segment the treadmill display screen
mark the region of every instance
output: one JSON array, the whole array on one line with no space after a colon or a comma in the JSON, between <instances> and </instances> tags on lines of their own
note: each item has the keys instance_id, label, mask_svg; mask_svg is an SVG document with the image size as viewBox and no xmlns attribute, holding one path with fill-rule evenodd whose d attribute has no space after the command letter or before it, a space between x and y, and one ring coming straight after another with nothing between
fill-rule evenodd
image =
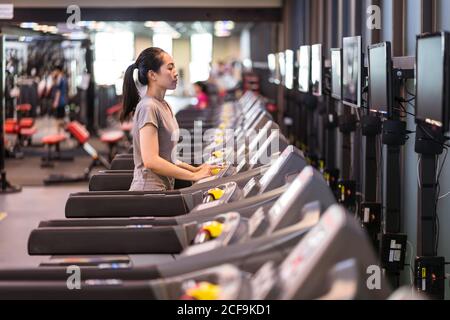
<instances>
[{"instance_id":1,"label":"treadmill display screen","mask_svg":"<svg viewBox=\"0 0 450 320\"><path fill-rule=\"evenodd\" d=\"M294 52L291 50L286 50L285 54L286 64L286 66L285 85L287 89L292 90L294 85Z\"/></svg>"},{"instance_id":2,"label":"treadmill display screen","mask_svg":"<svg viewBox=\"0 0 450 320\"><path fill-rule=\"evenodd\" d=\"M268 57L268 66L270 73L270 75L269 82L273 83L275 81L276 75L276 56L273 54L269 54Z\"/></svg>"},{"instance_id":3,"label":"treadmill display screen","mask_svg":"<svg viewBox=\"0 0 450 320\"><path fill-rule=\"evenodd\" d=\"M388 62L390 59L390 52L388 52L388 47L386 43L384 43L369 49L369 108L373 111L387 114L389 110L389 89L390 83L389 79L390 73L389 69L391 64Z\"/></svg>"},{"instance_id":4,"label":"treadmill display screen","mask_svg":"<svg viewBox=\"0 0 450 320\"><path fill-rule=\"evenodd\" d=\"M332 96L334 99L341 100L342 96L342 50L340 49L333 49L331 52L331 61L332 65L331 69L332 73Z\"/></svg>"},{"instance_id":5,"label":"treadmill display screen","mask_svg":"<svg viewBox=\"0 0 450 320\"><path fill-rule=\"evenodd\" d=\"M277 129L277 131L273 131L269 137L260 148L257 152L250 160L249 166L250 164L251 168L253 168L258 164L260 163L269 164L271 160L270 154L273 154L269 151L279 152L279 133ZM269 155L267 154L270 153Z\"/></svg>"},{"instance_id":6,"label":"treadmill display screen","mask_svg":"<svg viewBox=\"0 0 450 320\"><path fill-rule=\"evenodd\" d=\"M299 91L305 93L309 93L310 89L310 78L311 56L311 47L309 46L302 46L298 52L299 71L298 77Z\"/></svg>"},{"instance_id":7,"label":"treadmill display screen","mask_svg":"<svg viewBox=\"0 0 450 320\"><path fill-rule=\"evenodd\" d=\"M278 85L281 83L280 65L279 64L279 53L275 53L277 54L274 54L275 58L275 74L274 83Z\"/></svg>"},{"instance_id":8,"label":"treadmill display screen","mask_svg":"<svg viewBox=\"0 0 450 320\"><path fill-rule=\"evenodd\" d=\"M265 190L270 182L280 170L283 164L286 160L288 156L292 151L292 147L287 147L281 155L275 162L275 163L271 165L269 169L263 176L260 180L261 190Z\"/></svg>"},{"instance_id":9,"label":"treadmill display screen","mask_svg":"<svg viewBox=\"0 0 450 320\"><path fill-rule=\"evenodd\" d=\"M446 121L444 112L445 108L444 97L446 88L445 87L445 41L442 35L439 35L421 38L418 38L417 43L416 70L416 90L417 94L416 101L416 119L440 127L444 126Z\"/></svg>"},{"instance_id":10,"label":"treadmill display screen","mask_svg":"<svg viewBox=\"0 0 450 320\"><path fill-rule=\"evenodd\" d=\"M303 190L306 184L308 179L312 178L312 173L309 167L302 171L283 194L275 203L270 210L268 214L270 222L272 226L278 222L282 216L289 208L298 197L299 193ZM301 208L298 209L301 210Z\"/></svg>"},{"instance_id":11,"label":"treadmill display screen","mask_svg":"<svg viewBox=\"0 0 450 320\"><path fill-rule=\"evenodd\" d=\"M317 96L321 96L322 94L322 46L321 44L317 44L312 46L311 53L311 73L312 91L313 95Z\"/></svg>"},{"instance_id":12,"label":"treadmill display screen","mask_svg":"<svg viewBox=\"0 0 450 320\"><path fill-rule=\"evenodd\" d=\"M284 52L280 52L278 55L278 59L279 63L281 80L280 83L284 85L285 83L286 69L286 65L285 54Z\"/></svg>"},{"instance_id":13,"label":"treadmill display screen","mask_svg":"<svg viewBox=\"0 0 450 320\"><path fill-rule=\"evenodd\" d=\"M249 145L249 150L253 151L257 148L258 144L261 144L262 139L267 137L269 129L272 127L273 123L272 121L268 121L264 127L260 130L256 137L257 138L250 137L251 141Z\"/></svg>"},{"instance_id":14,"label":"treadmill display screen","mask_svg":"<svg viewBox=\"0 0 450 320\"><path fill-rule=\"evenodd\" d=\"M361 105L361 95L362 73L362 50L361 37L350 37L343 39L343 103L346 105L359 108Z\"/></svg>"},{"instance_id":15,"label":"treadmill display screen","mask_svg":"<svg viewBox=\"0 0 450 320\"><path fill-rule=\"evenodd\" d=\"M316 265L325 248L329 246L335 238L336 234L343 228L345 221L345 213L339 206L334 206L325 213L318 224L305 236L293 250L289 256L284 260L280 267L280 277L282 292L280 292L281 296L277 298L283 299L291 298L317 265Z\"/></svg>"}]
</instances>

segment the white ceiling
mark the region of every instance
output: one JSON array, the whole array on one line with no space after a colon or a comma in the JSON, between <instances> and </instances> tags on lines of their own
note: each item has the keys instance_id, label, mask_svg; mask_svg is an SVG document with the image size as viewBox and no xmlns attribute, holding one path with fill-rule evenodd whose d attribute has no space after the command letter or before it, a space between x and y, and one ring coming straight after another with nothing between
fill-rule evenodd
<instances>
[{"instance_id":1,"label":"white ceiling","mask_svg":"<svg viewBox=\"0 0 450 320\"><path fill-rule=\"evenodd\" d=\"M83 7L137 7L184 7L182 8L195 7L212 8L216 7L223 8L277 8L282 6L282 0L198 0L129 0L125 1L121 0L77 0L76 4L80 6L81 11ZM52 7L56 8L67 7L75 2L72 0L42 0L38 1L28 0L13 0L14 5L15 7L36 8L48 8Z\"/></svg>"}]
</instances>

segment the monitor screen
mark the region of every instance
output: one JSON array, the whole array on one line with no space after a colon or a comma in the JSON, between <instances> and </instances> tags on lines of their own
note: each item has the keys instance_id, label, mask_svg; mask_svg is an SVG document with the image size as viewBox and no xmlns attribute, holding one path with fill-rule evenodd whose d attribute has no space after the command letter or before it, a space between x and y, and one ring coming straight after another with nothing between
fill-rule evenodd
<instances>
[{"instance_id":1,"label":"monitor screen","mask_svg":"<svg viewBox=\"0 0 450 320\"><path fill-rule=\"evenodd\" d=\"M437 34L437 35L418 37L417 41L416 68L416 119L420 120L439 127L444 127L448 121L445 118L445 92L446 88L445 79L445 74L449 72L446 68L445 61L445 57L448 53L444 54L445 50L445 42L443 34Z\"/></svg>"},{"instance_id":2,"label":"monitor screen","mask_svg":"<svg viewBox=\"0 0 450 320\"><path fill-rule=\"evenodd\" d=\"M371 111L378 112L385 114L389 112L391 105L391 82L390 80L392 67L391 58L391 50L390 43L382 43L369 47L369 107Z\"/></svg>"},{"instance_id":3,"label":"monitor screen","mask_svg":"<svg viewBox=\"0 0 450 320\"><path fill-rule=\"evenodd\" d=\"M269 71L270 73L269 78L269 82L274 82L276 77L276 58L275 54L269 54L267 58Z\"/></svg>"},{"instance_id":4,"label":"monitor screen","mask_svg":"<svg viewBox=\"0 0 450 320\"><path fill-rule=\"evenodd\" d=\"M277 53L274 54L275 58L275 74L274 83L278 85L281 83L280 65L279 64L279 54Z\"/></svg>"},{"instance_id":5,"label":"monitor screen","mask_svg":"<svg viewBox=\"0 0 450 320\"><path fill-rule=\"evenodd\" d=\"M342 98L342 49L331 49L331 61L332 83L332 96L334 99L341 100Z\"/></svg>"},{"instance_id":6,"label":"monitor screen","mask_svg":"<svg viewBox=\"0 0 450 320\"><path fill-rule=\"evenodd\" d=\"M280 82L283 86L285 82L286 69L286 65L285 54L284 52L280 52L278 55L278 58L280 70L280 75L281 77Z\"/></svg>"},{"instance_id":7,"label":"monitor screen","mask_svg":"<svg viewBox=\"0 0 450 320\"><path fill-rule=\"evenodd\" d=\"M298 50L299 72L298 77L299 91L305 93L309 93L310 89L310 76L311 54L311 47L309 46L301 46L299 52Z\"/></svg>"},{"instance_id":8,"label":"monitor screen","mask_svg":"<svg viewBox=\"0 0 450 320\"><path fill-rule=\"evenodd\" d=\"M323 69L322 60L322 46L321 44L317 44L312 46L311 51L311 75L312 91L313 95L317 96L321 96L322 94L322 67Z\"/></svg>"},{"instance_id":9,"label":"monitor screen","mask_svg":"<svg viewBox=\"0 0 450 320\"><path fill-rule=\"evenodd\" d=\"M343 103L353 107L361 107L361 95L362 73L362 47L361 36L356 37L343 38Z\"/></svg>"},{"instance_id":10,"label":"monitor screen","mask_svg":"<svg viewBox=\"0 0 450 320\"><path fill-rule=\"evenodd\" d=\"M287 89L292 90L294 85L294 52L291 50L286 50L285 54L286 66L285 85Z\"/></svg>"}]
</instances>

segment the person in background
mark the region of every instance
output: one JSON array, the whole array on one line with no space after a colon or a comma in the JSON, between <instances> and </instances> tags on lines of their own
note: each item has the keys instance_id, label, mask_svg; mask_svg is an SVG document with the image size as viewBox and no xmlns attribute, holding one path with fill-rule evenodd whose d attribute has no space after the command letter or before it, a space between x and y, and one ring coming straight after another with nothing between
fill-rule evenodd
<instances>
[{"instance_id":1,"label":"person in background","mask_svg":"<svg viewBox=\"0 0 450 320\"><path fill-rule=\"evenodd\" d=\"M58 121L58 132L63 128L64 122L65 112L65 108L68 102L68 84L67 79L64 73L63 67L61 65L57 65L53 70L51 74L54 82L53 93L53 97L52 110L54 111L55 117Z\"/></svg>"},{"instance_id":2,"label":"person in background","mask_svg":"<svg viewBox=\"0 0 450 320\"><path fill-rule=\"evenodd\" d=\"M209 101L207 85L203 82L199 81L199 82L194 83L194 88L197 99L198 100L196 106L195 104L195 109L200 110L205 110L209 105Z\"/></svg>"}]
</instances>

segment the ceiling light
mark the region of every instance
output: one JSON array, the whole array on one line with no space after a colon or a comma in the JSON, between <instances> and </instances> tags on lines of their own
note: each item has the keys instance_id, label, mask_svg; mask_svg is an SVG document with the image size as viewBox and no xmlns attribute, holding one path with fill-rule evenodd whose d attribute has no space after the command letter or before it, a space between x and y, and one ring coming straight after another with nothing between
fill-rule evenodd
<instances>
[{"instance_id":1,"label":"ceiling light","mask_svg":"<svg viewBox=\"0 0 450 320\"><path fill-rule=\"evenodd\" d=\"M20 24L20 27L23 28L34 28L38 26L38 24L37 23L29 22L24 22Z\"/></svg>"}]
</instances>

